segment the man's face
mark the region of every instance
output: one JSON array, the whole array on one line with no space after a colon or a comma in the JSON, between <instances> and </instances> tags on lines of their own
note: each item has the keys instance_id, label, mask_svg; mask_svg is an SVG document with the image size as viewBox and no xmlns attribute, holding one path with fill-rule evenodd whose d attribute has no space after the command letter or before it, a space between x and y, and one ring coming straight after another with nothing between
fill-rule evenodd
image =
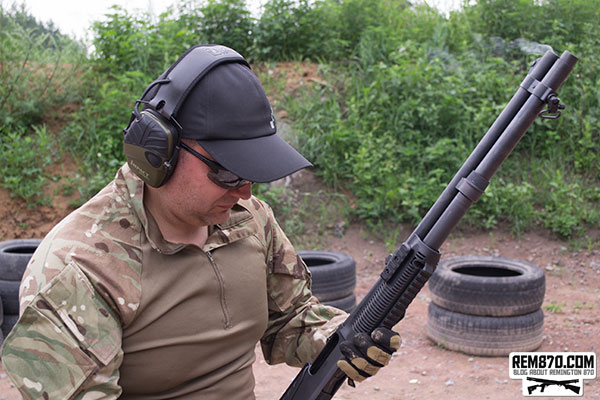
<instances>
[{"instance_id":1,"label":"man's face","mask_svg":"<svg viewBox=\"0 0 600 400\"><path fill-rule=\"evenodd\" d=\"M237 189L227 190L213 183L206 175L211 170L207 165L187 151L180 150L178 164L173 174L164 187L168 193L168 206L171 213L181 218L184 223L199 225L210 225L222 223L229 217L231 208L241 199L249 199L251 195L251 184L247 184ZM185 141L188 145L206 157L212 159L204 149L194 141Z\"/></svg>"}]
</instances>

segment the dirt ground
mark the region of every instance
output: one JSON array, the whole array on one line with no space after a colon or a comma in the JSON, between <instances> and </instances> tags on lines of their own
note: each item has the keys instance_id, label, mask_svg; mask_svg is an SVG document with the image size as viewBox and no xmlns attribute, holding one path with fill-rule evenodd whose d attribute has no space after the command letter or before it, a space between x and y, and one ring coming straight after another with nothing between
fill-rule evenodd
<instances>
[{"instance_id":1,"label":"dirt ground","mask_svg":"<svg viewBox=\"0 0 600 400\"><path fill-rule=\"evenodd\" d=\"M600 347L600 253L598 249L571 249L568 244L542 233L529 233L519 238L500 230L490 233L459 231L449 238L441 249L442 257L461 255L495 255L526 260L534 263L546 272L547 284L544 304L545 324L545 336L539 351L597 351ZM428 339L426 333L427 307L430 297L426 286L408 309L406 317L395 328L403 336L403 344L388 367L384 368L374 377L353 388L344 385L334 398L341 400L386 399L464 399L471 398L497 400L521 398L521 381L508 378L508 357L478 357L446 350ZM0 189L0 240L43 236L54 224L70 211L66 204L67 198L55 195L53 206L32 210L25 207L22 201L10 198L5 190ZM377 279L388 251L384 243L376 239L359 224L350 224L342 238L331 236L328 240L331 245L329 250L347 253L355 259L357 267L357 281L356 294L359 301ZM299 370L284 365L267 366L257 346L255 367L256 381L256 395L258 400L278 399ZM0 367L0 400L12 400L21 398ZM595 379L584 383L584 398L600 398L600 383ZM403 241L410 232L407 228L398 238Z\"/></svg>"},{"instance_id":2,"label":"dirt ground","mask_svg":"<svg viewBox=\"0 0 600 400\"><path fill-rule=\"evenodd\" d=\"M478 357L446 350L429 340L426 335L427 307L430 300L428 287L425 287L408 309L406 317L394 328L403 336L403 344L389 366L384 368L374 377L358 385L356 389L344 386L335 397L340 400L385 399L393 400L400 399L481 399L500 400L521 398L521 381L509 379L508 357ZM600 255L597 250L572 252L566 249L565 244L540 234L530 233L518 239L508 234L495 232L493 237L488 234L464 232L449 239L441 249L443 257L463 255L496 255L527 260L536 264L546 271L547 285L544 304L557 312L551 312L545 308L545 336L539 351L597 351L600 346ZM343 238L333 248L352 255L357 263L357 299L362 298L377 278L387 252L385 245L364 237L359 227L352 226ZM277 399L296 374L296 370L283 366L268 367L257 352L257 398L263 400ZM584 398L600 398L600 385L597 380L585 381Z\"/></svg>"}]
</instances>

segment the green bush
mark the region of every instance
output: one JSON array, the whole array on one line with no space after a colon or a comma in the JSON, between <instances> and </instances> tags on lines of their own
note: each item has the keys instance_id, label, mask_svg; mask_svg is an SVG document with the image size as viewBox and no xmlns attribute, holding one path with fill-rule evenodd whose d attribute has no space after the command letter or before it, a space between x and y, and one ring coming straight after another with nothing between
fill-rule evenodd
<instances>
[{"instance_id":1,"label":"green bush","mask_svg":"<svg viewBox=\"0 0 600 400\"><path fill-rule=\"evenodd\" d=\"M252 53L255 58L263 60L287 60L291 59L336 60L348 59L354 56L364 34L383 26L388 27L398 23L398 18L411 4L405 0L350 0L341 2L336 0L323 0L312 2L305 0L268 0L264 6L264 10L254 29L254 49Z\"/></svg>"},{"instance_id":2,"label":"green bush","mask_svg":"<svg viewBox=\"0 0 600 400\"><path fill-rule=\"evenodd\" d=\"M528 181L517 183L508 181L503 177L499 177L491 182L481 198L472 208L466 216L466 221L472 223L481 225L487 229L492 229L497 227L499 223L509 223L512 227L513 231L518 235L528 230L533 225L535 218L536 190L534 186Z\"/></svg>"},{"instance_id":3,"label":"green bush","mask_svg":"<svg viewBox=\"0 0 600 400\"><path fill-rule=\"evenodd\" d=\"M176 8L170 8L155 21L146 13L130 13L120 6L112 6L112 12L102 21L98 21L93 24L95 53L94 58L101 71L114 75L126 72L139 71L153 78L157 77L161 73L189 48L198 44L222 44L233 48L245 55L249 52L252 41L251 34L254 22L243 0L208 0L200 4L190 0L178 4Z\"/></svg>"},{"instance_id":4,"label":"green bush","mask_svg":"<svg viewBox=\"0 0 600 400\"><path fill-rule=\"evenodd\" d=\"M529 7L539 15L545 15L551 5L538 6L528 2L481 1L476 5L446 19L427 7L413 7L395 15L394 24L371 27L363 32L357 50L357 63L324 68L324 81L344 83L314 89L313 93L288 101L303 150L318 167L318 173L331 183L346 185L358 198L355 214L378 225L380 220L418 222L515 92L533 60L546 50L542 46L514 38L527 37L536 29L553 40L559 40L555 30L526 24L519 7ZM582 190L584 180L598 183L598 157L595 150L600 143L598 128L600 89L597 68L599 44L591 24L578 27L579 37L569 34L569 40L578 40L576 45L559 41L582 59L561 91L561 97L568 107L558 121L537 120L511 157L520 162L509 162L499 171L499 175L467 218L469 222L491 228L508 221L519 234L537 222L566 237L580 235L598 216L598 203L592 201L593 196ZM531 181L531 176L515 173L511 168L528 164L544 168L536 174L542 181ZM499 7L499 20L485 24L477 17L487 7ZM570 184L561 186L548 171L569 170ZM450 43L451 39L461 37L462 43ZM519 24L508 23L513 18L519 19ZM544 193L554 193L549 199Z\"/></svg>"},{"instance_id":5,"label":"green bush","mask_svg":"<svg viewBox=\"0 0 600 400\"><path fill-rule=\"evenodd\" d=\"M587 36L585 25L590 24L597 26L600 16L600 6L596 1L584 0L546 0L542 1L528 0L480 0L465 8L464 14L471 30L487 37L499 37L509 41L521 38L548 44L554 47L563 46L567 43L577 43Z\"/></svg>"},{"instance_id":6,"label":"green bush","mask_svg":"<svg viewBox=\"0 0 600 400\"><path fill-rule=\"evenodd\" d=\"M360 217L376 219L388 217L398 221L406 220L417 221L435 199L502 108L502 102L510 95L505 88L517 86L512 77L497 73L505 69L510 70L511 66L498 59L488 59L485 68L476 68L470 56L453 61L461 66L450 71L445 62L409 41L404 43L400 51L392 55L394 64L359 65L348 69L346 82L351 84L337 95L338 104L333 104L333 93L320 93L313 97L314 104L303 100L297 112L311 116L298 121L299 132L303 137L303 148L312 160L320 166L319 172L328 180L339 177L346 181L361 201L357 206L357 212ZM322 118L333 118L327 122Z\"/></svg>"},{"instance_id":7,"label":"green bush","mask_svg":"<svg viewBox=\"0 0 600 400\"><path fill-rule=\"evenodd\" d=\"M152 22L150 15L142 13L135 13L131 14L123 8L118 6L112 6L112 14L107 14L105 20L93 23L94 37L94 57L97 67L103 72L113 76L127 72L140 71L153 79L161 73L188 48L203 40L203 36L194 26L199 20L192 14L186 18L174 19L174 10L170 10L161 15L157 23ZM187 7L185 2L181 7Z\"/></svg>"},{"instance_id":8,"label":"green bush","mask_svg":"<svg viewBox=\"0 0 600 400\"><path fill-rule=\"evenodd\" d=\"M81 178L79 189L83 201L90 197L105 185L109 180L113 178L117 170L126 161L122 151L123 141L123 130L128 124L135 101L141 94L149 79L143 73L135 71L121 74L108 81L97 83L98 87L89 97L84 100L78 111L74 113L72 121L65 127L63 132L66 148L73 153L74 158L79 161Z\"/></svg>"},{"instance_id":9,"label":"green bush","mask_svg":"<svg viewBox=\"0 0 600 400\"><path fill-rule=\"evenodd\" d=\"M516 91L532 61L551 46L558 53L567 48L581 59L559 94L566 107L558 121L536 120L480 200L467 215L466 222L490 229L508 222L518 234L533 226L542 226L564 237L579 237L600 221L599 200L600 148L600 37L596 34L600 13L600 3L587 0L478 0L447 16L424 4L412 5L406 0L268 0L261 17L253 20L242 0L186 0L155 19L144 13L131 14L116 5L106 19L93 25L95 52L88 58L81 45L68 40L51 26L43 26L22 10L0 11L0 105L1 161L12 160L2 184L21 197L40 193L40 174L54 158L53 154L36 161L24 148L39 140L41 148L69 149L80 163L79 187L84 201L110 179L122 162L122 130L127 124L133 104L145 87L188 48L199 43L219 42L234 48L254 62L310 59L319 61L320 84L277 96L293 123L302 151L316 164L318 173L335 187L350 189L357 199L350 208L354 216L367 220L371 226L402 222L417 223ZM42 124L52 111L69 104L78 111L65 117L61 132L46 131ZM294 199L287 198L277 202L282 210L291 210ZM290 217L290 229L302 231L298 218ZM270 191L264 195L274 199L280 192Z\"/></svg>"},{"instance_id":10,"label":"green bush","mask_svg":"<svg viewBox=\"0 0 600 400\"><path fill-rule=\"evenodd\" d=\"M598 206L600 199L600 186L586 184L586 182L567 175L561 170L558 169L547 173L544 189L540 194L543 200L540 205L542 209L537 213L544 227L551 229L555 233L566 238L577 237L586 232L589 228L597 226L600 221L600 210Z\"/></svg>"},{"instance_id":11,"label":"green bush","mask_svg":"<svg viewBox=\"0 0 600 400\"><path fill-rule=\"evenodd\" d=\"M51 201L42 188L49 183L49 175L45 169L57 158L56 149L51 143L45 127L39 128L35 126L33 135L26 135L21 127L3 133L0 137L0 173L2 180L0 186L10 190L11 196L29 200L28 207L34 207L41 204L48 205Z\"/></svg>"},{"instance_id":12,"label":"green bush","mask_svg":"<svg viewBox=\"0 0 600 400\"><path fill-rule=\"evenodd\" d=\"M88 76L89 69L82 46L57 32L53 26L41 24L21 7L13 6L9 11L0 6L0 186L9 189L12 195L29 201L28 206L33 207L40 204L48 204L50 200L43 190L43 186L47 184L51 174L46 170L50 164L57 160L59 148L56 136L45 127L44 121L51 113L55 119L70 117L61 114L67 104L73 104L81 99L83 85L82 80Z\"/></svg>"},{"instance_id":13,"label":"green bush","mask_svg":"<svg viewBox=\"0 0 600 400\"><path fill-rule=\"evenodd\" d=\"M251 34L253 29L254 23L253 19L248 11L244 0L208 0L206 4L198 10L202 16L200 20L200 29L206 40L206 43L217 44L221 44L233 48L243 55L248 55L252 44L252 39Z\"/></svg>"},{"instance_id":14,"label":"green bush","mask_svg":"<svg viewBox=\"0 0 600 400\"><path fill-rule=\"evenodd\" d=\"M319 12L327 8L313 8L308 0L268 0L264 6L264 11L253 32L254 39L253 58L267 60L282 60L327 57L326 51L328 47L327 40L323 40L326 33L326 24L328 20L326 13ZM326 3L318 3L322 5Z\"/></svg>"},{"instance_id":15,"label":"green bush","mask_svg":"<svg viewBox=\"0 0 600 400\"><path fill-rule=\"evenodd\" d=\"M84 66L85 56L82 47L76 42L47 30L43 25L35 24L35 19L23 11L15 8L7 11L0 7L0 131L8 130L12 127L25 128L24 133L31 125L40 123L47 110L56 110L68 102L77 100L80 91L81 81L73 78L85 75L86 66Z\"/></svg>"}]
</instances>

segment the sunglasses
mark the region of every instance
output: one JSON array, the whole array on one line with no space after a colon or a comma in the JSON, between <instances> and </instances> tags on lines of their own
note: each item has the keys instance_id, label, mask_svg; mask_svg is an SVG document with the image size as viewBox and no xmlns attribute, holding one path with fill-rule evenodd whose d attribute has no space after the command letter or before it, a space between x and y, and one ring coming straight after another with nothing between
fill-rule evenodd
<instances>
[{"instance_id":1,"label":"sunglasses","mask_svg":"<svg viewBox=\"0 0 600 400\"><path fill-rule=\"evenodd\" d=\"M199 159L209 167L211 171L207 172L207 177L214 183L219 186L226 189L231 190L239 188L252 182L241 178L226 169L218 163L205 157L183 142L179 142L181 147Z\"/></svg>"}]
</instances>

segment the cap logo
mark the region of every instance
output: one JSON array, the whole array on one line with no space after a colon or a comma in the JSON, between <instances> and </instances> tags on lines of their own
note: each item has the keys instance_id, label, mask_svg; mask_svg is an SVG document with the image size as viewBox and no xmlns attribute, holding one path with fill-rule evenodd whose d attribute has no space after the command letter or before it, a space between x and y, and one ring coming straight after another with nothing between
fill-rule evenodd
<instances>
[{"instance_id":1,"label":"cap logo","mask_svg":"<svg viewBox=\"0 0 600 400\"><path fill-rule=\"evenodd\" d=\"M216 57L220 56L233 54L237 54L230 49L224 46L222 46L216 45L218 46L204 47L202 48L204 51Z\"/></svg>"},{"instance_id":2,"label":"cap logo","mask_svg":"<svg viewBox=\"0 0 600 400\"><path fill-rule=\"evenodd\" d=\"M270 124L271 129L275 129L275 120L274 115L272 110L271 108L271 112L270 117L271 117Z\"/></svg>"}]
</instances>

